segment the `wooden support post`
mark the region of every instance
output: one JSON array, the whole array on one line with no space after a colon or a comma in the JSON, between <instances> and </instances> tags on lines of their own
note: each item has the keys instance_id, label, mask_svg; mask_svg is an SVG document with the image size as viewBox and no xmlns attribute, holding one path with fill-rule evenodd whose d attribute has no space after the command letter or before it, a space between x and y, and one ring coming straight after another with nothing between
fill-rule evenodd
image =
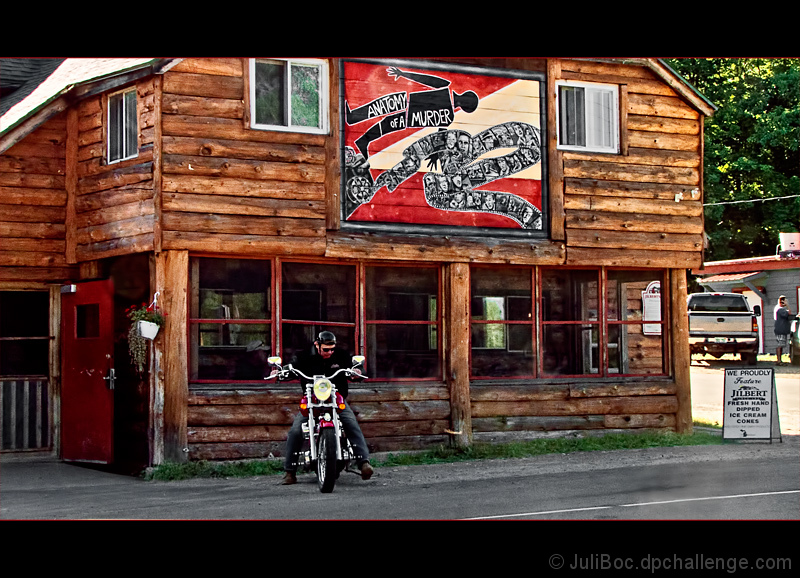
<instances>
[{"instance_id":1,"label":"wooden support post","mask_svg":"<svg viewBox=\"0 0 800 578\"><path fill-rule=\"evenodd\" d=\"M155 346L160 350L155 356L160 366L155 368L152 410L155 436L153 459L155 464L167 461L182 463L188 460L188 436L187 425L188 403L187 338L188 276L189 257L187 251L166 251L155 256L156 270L154 287L160 292L159 301L167 314L165 326Z\"/></svg>"},{"instance_id":2,"label":"wooden support post","mask_svg":"<svg viewBox=\"0 0 800 578\"><path fill-rule=\"evenodd\" d=\"M548 94L547 103L547 127L548 141L547 145L548 159L549 202L550 216L550 238L554 241L562 241L566 240L565 227L564 190L563 160L561 151L557 150L556 99L556 81L561 78L561 59L548 59L547 74L547 88Z\"/></svg>"},{"instance_id":3,"label":"wooden support post","mask_svg":"<svg viewBox=\"0 0 800 578\"><path fill-rule=\"evenodd\" d=\"M672 360L677 391L678 409L676 413L676 429L677 433L691 434L693 430L691 395L691 378L690 369L691 357L689 345L689 334L687 304L687 288L686 269L670 269L670 312L672 324L671 339Z\"/></svg>"},{"instance_id":4,"label":"wooden support post","mask_svg":"<svg viewBox=\"0 0 800 578\"><path fill-rule=\"evenodd\" d=\"M456 445L463 446L472 444L472 432L469 377L470 317L470 272L468 263L452 263L448 269L447 284L449 295L449 307L447 317L448 352L447 359L447 381L450 391L452 439Z\"/></svg>"},{"instance_id":5,"label":"wooden support post","mask_svg":"<svg viewBox=\"0 0 800 578\"><path fill-rule=\"evenodd\" d=\"M76 251L76 200L78 181L79 120L77 107L71 107L67 112L66 161L66 175L65 182L66 196L65 219L65 257L68 264L77 264Z\"/></svg>"}]
</instances>

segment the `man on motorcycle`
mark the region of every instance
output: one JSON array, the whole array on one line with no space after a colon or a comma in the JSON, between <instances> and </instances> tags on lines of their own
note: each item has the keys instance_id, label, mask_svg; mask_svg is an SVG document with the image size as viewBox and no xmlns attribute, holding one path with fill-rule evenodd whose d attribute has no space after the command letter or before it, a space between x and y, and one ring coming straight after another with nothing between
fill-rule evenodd
<instances>
[{"instance_id":1,"label":"man on motorcycle","mask_svg":"<svg viewBox=\"0 0 800 578\"><path fill-rule=\"evenodd\" d=\"M330 375L339 369L350 366L350 360L347 354L336 348L336 337L331 331L321 331L309 350L302 352L291 361L292 365L307 375ZM369 460L369 452L365 439L354 414L346 400L348 393L348 378L342 373L332 380L345 401L346 407L339 414L346 435L352 446L357 457L356 462L363 480L368 480L374 472ZM284 466L285 473L281 483L287 485L296 483L296 466L293 462L295 455L302 447L303 440L302 425L306 419L302 413L298 413L288 434L285 451ZM305 394L305 380L301 378L302 390ZM356 368L353 372L360 373Z\"/></svg>"}]
</instances>

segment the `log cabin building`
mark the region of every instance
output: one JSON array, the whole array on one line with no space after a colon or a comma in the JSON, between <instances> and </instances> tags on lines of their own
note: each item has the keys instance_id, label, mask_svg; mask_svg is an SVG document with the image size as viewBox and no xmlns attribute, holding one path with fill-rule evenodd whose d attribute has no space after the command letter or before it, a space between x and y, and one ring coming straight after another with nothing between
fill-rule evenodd
<instances>
[{"instance_id":1,"label":"log cabin building","mask_svg":"<svg viewBox=\"0 0 800 578\"><path fill-rule=\"evenodd\" d=\"M3 85L0 133L0 370L3 452L137 466L174 461L279 457L298 400L299 386L263 381L267 354L289 358L324 328L336 332L340 347L365 356L369 380L352 387L350 400L373 452L556 435L659 428L687 433L692 429L686 311L687 270L701 265L703 252L703 125L716 108L659 59L525 58L354 59L186 58L182 59L66 59L62 61L0 61L0 79L21 65L42 69L29 84ZM167 313L166 324L148 346L147 367L139 374L129 362L127 308L153 302Z\"/></svg>"}]
</instances>

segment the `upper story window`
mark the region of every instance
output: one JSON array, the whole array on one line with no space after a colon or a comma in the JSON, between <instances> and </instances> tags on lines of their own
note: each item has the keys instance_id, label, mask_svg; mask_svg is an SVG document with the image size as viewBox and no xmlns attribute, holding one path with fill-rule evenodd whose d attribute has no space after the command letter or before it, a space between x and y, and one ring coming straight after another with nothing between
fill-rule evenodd
<instances>
[{"instance_id":1,"label":"upper story window","mask_svg":"<svg viewBox=\"0 0 800 578\"><path fill-rule=\"evenodd\" d=\"M592 152L619 153L619 111L618 86L612 85L568 82L557 82L557 103L558 145L559 149Z\"/></svg>"},{"instance_id":2,"label":"upper story window","mask_svg":"<svg viewBox=\"0 0 800 578\"><path fill-rule=\"evenodd\" d=\"M328 130L328 75L327 62L322 60L250 59L250 115L252 128L325 134Z\"/></svg>"},{"instance_id":3,"label":"upper story window","mask_svg":"<svg viewBox=\"0 0 800 578\"><path fill-rule=\"evenodd\" d=\"M107 157L108 162L111 163L136 157L138 153L137 91L135 87L112 94L108 98L108 121L107 142L108 146Z\"/></svg>"}]
</instances>

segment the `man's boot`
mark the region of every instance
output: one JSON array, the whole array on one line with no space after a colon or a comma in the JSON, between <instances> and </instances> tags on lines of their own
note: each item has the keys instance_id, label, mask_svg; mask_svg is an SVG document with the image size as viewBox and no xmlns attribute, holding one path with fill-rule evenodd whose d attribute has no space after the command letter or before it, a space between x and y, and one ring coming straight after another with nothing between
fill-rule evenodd
<instances>
[{"instance_id":1,"label":"man's boot","mask_svg":"<svg viewBox=\"0 0 800 578\"><path fill-rule=\"evenodd\" d=\"M296 474L293 472L286 471L279 485L291 485L297 483Z\"/></svg>"},{"instance_id":2,"label":"man's boot","mask_svg":"<svg viewBox=\"0 0 800 578\"><path fill-rule=\"evenodd\" d=\"M371 465L367 460L361 464L359 468L361 475L362 480L369 480L372 475L374 471Z\"/></svg>"}]
</instances>

